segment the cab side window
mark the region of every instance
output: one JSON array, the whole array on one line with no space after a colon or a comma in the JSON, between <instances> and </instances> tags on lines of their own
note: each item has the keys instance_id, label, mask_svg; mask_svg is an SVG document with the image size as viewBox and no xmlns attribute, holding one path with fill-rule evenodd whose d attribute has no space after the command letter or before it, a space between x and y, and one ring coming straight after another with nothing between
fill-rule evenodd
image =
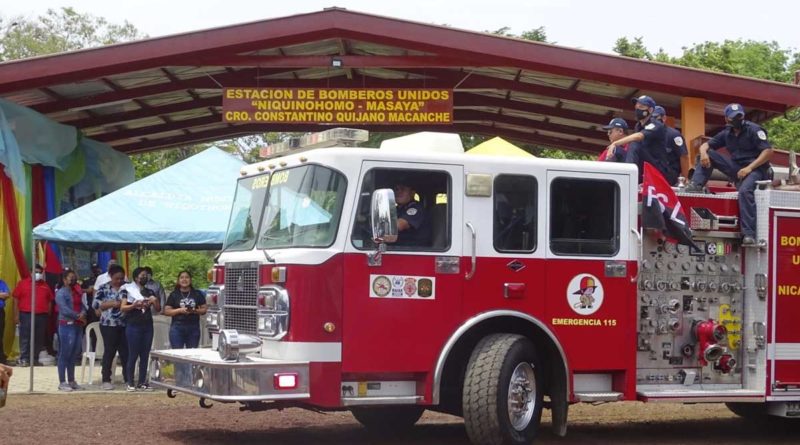
<instances>
[{"instance_id":1,"label":"cab side window","mask_svg":"<svg viewBox=\"0 0 800 445\"><path fill-rule=\"evenodd\" d=\"M362 183L351 239L354 246L359 249L370 250L375 248L371 235L370 207L372 194L376 189L388 188L394 191L396 200L399 232L397 243L387 243L387 250L444 251L450 247L450 227L451 213L449 205L451 195L451 181L448 173L439 171L408 169L374 168L367 172Z\"/></svg>"},{"instance_id":2,"label":"cab side window","mask_svg":"<svg viewBox=\"0 0 800 445\"><path fill-rule=\"evenodd\" d=\"M537 183L535 177L520 175L499 175L494 179L493 226L494 249L501 252L532 252L536 246L537 208Z\"/></svg>"},{"instance_id":3,"label":"cab side window","mask_svg":"<svg viewBox=\"0 0 800 445\"><path fill-rule=\"evenodd\" d=\"M578 255L611 256L619 252L619 212L620 191L616 182L609 180L561 177L553 180L550 190L551 195L550 224L550 247L553 253L560 255Z\"/></svg>"}]
</instances>

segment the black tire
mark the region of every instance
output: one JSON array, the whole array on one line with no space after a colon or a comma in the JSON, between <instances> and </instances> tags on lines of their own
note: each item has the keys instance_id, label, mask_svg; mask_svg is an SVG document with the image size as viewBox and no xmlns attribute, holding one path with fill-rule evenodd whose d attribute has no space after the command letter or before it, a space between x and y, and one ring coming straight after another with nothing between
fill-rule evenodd
<instances>
[{"instance_id":1,"label":"black tire","mask_svg":"<svg viewBox=\"0 0 800 445\"><path fill-rule=\"evenodd\" d=\"M543 403L542 385L536 352L533 343L523 336L511 334L492 334L482 339L474 349L468 363L464 382L463 397L463 415L467 433L472 443L478 445L518 445L531 443L536 436L541 418ZM534 381L527 384L530 390L524 398L533 402L530 418L525 414L516 417L517 427L512 423L508 403L511 379L515 369L526 369L526 364L532 367Z\"/></svg>"},{"instance_id":2,"label":"black tire","mask_svg":"<svg viewBox=\"0 0 800 445\"><path fill-rule=\"evenodd\" d=\"M386 407L358 407L351 408L351 412L356 419L371 432L383 433L391 433L398 434L410 430L419 419L425 411L425 407L415 406L390 406Z\"/></svg>"},{"instance_id":3,"label":"black tire","mask_svg":"<svg viewBox=\"0 0 800 445\"><path fill-rule=\"evenodd\" d=\"M765 420L769 418L767 411L767 403L754 403L732 402L724 403L728 409L735 414L743 418L750 420Z\"/></svg>"}]
</instances>

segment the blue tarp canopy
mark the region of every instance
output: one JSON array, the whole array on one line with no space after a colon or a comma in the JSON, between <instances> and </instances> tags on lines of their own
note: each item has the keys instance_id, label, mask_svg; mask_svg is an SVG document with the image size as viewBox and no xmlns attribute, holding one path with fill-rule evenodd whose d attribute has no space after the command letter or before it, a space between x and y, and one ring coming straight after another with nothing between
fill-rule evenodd
<instances>
[{"instance_id":1,"label":"blue tarp canopy","mask_svg":"<svg viewBox=\"0 0 800 445\"><path fill-rule=\"evenodd\" d=\"M133 250L140 248L155 250L220 250L224 239L237 179L244 162L217 148L210 148L200 153L34 228L33 234L36 239L55 242L60 245L90 250Z\"/></svg>"}]
</instances>

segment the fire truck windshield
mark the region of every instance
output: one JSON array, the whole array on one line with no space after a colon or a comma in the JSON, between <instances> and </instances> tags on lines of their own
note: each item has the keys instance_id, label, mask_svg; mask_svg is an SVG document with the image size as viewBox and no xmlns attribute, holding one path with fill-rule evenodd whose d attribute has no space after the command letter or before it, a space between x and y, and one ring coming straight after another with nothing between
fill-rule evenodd
<instances>
[{"instance_id":1,"label":"fire truck windshield","mask_svg":"<svg viewBox=\"0 0 800 445\"><path fill-rule=\"evenodd\" d=\"M256 239L256 235L269 184L269 173L243 178L238 181L223 250L248 250L252 249Z\"/></svg>"},{"instance_id":2,"label":"fire truck windshield","mask_svg":"<svg viewBox=\"0 0 800 445\"><path fill-rule=\"evenodd\" d=\"M333 243L337 232L346 190L346 179L342 174L328 168L316 165L304 165L298 167L277 171L272 174L268 191L268 199L261 220L257 248L268 249L294 247L327 247Z\"/></svg>"}]
</instances>

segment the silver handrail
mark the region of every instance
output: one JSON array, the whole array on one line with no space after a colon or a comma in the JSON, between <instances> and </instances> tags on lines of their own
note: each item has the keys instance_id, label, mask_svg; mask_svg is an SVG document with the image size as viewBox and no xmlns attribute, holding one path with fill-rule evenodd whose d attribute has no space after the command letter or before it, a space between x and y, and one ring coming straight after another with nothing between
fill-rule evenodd
<instances>
[{"instance_id":1,"label":"silver handrail","mask_svg":"<svg viewBox=\"0 0 800 445\"><path fill-rule=\"evenodd\" d=\"M465 274L465 279L469 280L473 277L476 270L476 231L472 223L468 222L467 221L466 226L470 229L471 233L472 246L471 255L471 270Z\"/></svg>"}]
</instances>

